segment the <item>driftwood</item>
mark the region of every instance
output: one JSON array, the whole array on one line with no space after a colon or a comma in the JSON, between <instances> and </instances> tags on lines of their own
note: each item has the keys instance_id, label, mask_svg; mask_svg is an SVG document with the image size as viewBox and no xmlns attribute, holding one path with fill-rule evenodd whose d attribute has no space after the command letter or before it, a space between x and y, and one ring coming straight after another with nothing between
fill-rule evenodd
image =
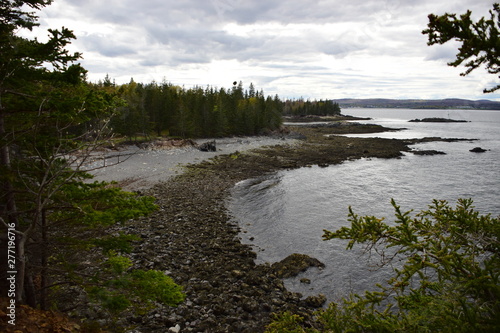
<instances>
[{"instance_id":1,"label":"driftwood","mask_svg":"<svg viewBox=\"0 0 500 333\"><path fill-rule=\"evenodd\" d=\"M196 146L195 142L189 139L160 139L158 140L152 141L141 145L140 147L146 149L150 149L154 150L161 149L169 149L183 147Z\"/></svg>"}]
</instances>

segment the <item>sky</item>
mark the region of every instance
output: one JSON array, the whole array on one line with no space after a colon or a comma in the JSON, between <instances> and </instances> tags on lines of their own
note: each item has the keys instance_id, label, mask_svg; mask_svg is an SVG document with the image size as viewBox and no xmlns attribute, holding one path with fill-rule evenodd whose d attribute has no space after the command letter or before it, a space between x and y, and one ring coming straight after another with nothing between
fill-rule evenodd
<instances>
[{"instance_id":1,"label":"sky","mask_svg":"<svg viewBox=\"0 0 500 333\"><path fill-rule=\"evenodd\" d=\"M195 86L223 88L231 88L234 81L242 81L245 88L251 83L267 95L277 95L281 98L329 99L348 98L436 99L453 98L500 100L500 93L482 94L483 88L493 86L499 79L481 67L465 77L459 75L466 69L447 66L447 62L454 60L459 44L455 42L433 46L427 46L427 36L421 33L427 26L428 14L464 13L470 8L474 19L489 15L493 0L259 0L56 0L39 13L41 26L34 33L41 41L47 34L46 29L68 28L74 32L77 38L68 48L83 54L82 64L88 71L88 79L94 83L108 75L119 84L135 81L145 83L165 81L188 88Z\"/></svg>"}]
</instances>

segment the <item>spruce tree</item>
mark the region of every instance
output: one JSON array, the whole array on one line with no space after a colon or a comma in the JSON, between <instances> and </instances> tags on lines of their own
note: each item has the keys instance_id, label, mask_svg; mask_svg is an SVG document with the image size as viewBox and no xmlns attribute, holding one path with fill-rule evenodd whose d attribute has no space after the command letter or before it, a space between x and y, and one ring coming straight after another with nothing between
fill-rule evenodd
<instances>
[{"instance_id":1,"label":"spruce tree","mask_svg":"<svg viewBox=\"0 0 500 333\"><path fill-rule=\"evenodd\" d=\"M18 36L19 29L32 29L37 26L35 14L25 9L40 10L52 1L16 1L0 0L0 9L0 230L16 248L9 248L9 262L0 271L15 275L15 296L5 295L18 302L46 308L51 287L71 284L95 293L95 298L109 304L124 306L131 304L113 290L116 285L109 282L124 278L140 294L144 279L155 279L160 287L168 287L177 303L183 299L180 289L172 281L154 273L135 273L129 270L113 271L92 280L86 275L81 274L79 261L85 255L83 251L90 248L101 248L103 255L93 264L107 266L114 262L126 262L120 254L132 239L123 235L115 237L106 236L105 229L115 223L147 214L154 210L153 198L137 196L105 183L93 182L84 167L93 151L99 147L108 133L107 124L121 102L109 87L88 84L85 79L86 70L76 63L81 54L68 52L65 48L75 37L69 29L49 30L49 40L44 43ZM13 289L2 286L2 292ZM41 279L40 283L34 283L35 278ZM0 283L6 283L3 275Z\"/></svg>"}]
</instances>

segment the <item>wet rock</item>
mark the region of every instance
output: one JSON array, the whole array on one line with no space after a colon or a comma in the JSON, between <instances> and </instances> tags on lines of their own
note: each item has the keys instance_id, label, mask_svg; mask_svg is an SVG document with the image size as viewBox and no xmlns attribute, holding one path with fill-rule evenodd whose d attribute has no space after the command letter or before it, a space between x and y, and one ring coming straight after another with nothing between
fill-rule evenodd
<instances>
[{"instance_id":1,"label":"wet rock","mask_svg":"<svg viewBox=\"0 0 500 333\"><path fill-rule=\"evenodd\" d=\"M216 141L214 140L212 141L211 141L203 143L198 147L200 151L209 152L214 152L217 150L216 147Z\"/></svg>"},{"instance_id":2,"label":"wet rock","mask_svg":"<svg viewBox=\"0 0 500 333\"><path fill-rule=\"evenodd\" d=\"M468 121L464 120L456 120L447 118L431 117L433 118L414 119L408 121L411 122L440 122L438 123L450 122L457 123L455 122L464 123Z\"/></svg>"},{"instance_id":3,"label":"wet rock","mask_svg":"<svg viewBox=\"0 0 500 333\"><path fill-rule=\"evenodd\" d=\"M325 265L318 260L307 255L294 253L281 261L276 263L272 264L271 268L274 273L277 276L281 278L287 278L297 276L301 272L305 271L310 267L324 268Z\"/></svg>"},{"instance_id":4,"label":"wet rock","mask_svg":"<svg viewBox=\"0 0 500 333\"><path fill-rule=\"evenodd\" d=\"M259 308L259 303L255 300L250 298L246 298L242 303L241 307L247 312L251 313L256 312Z\"/></svg>"},{"instance_id":5,"label":"wet rock","mask_svg":"<svg viewBox=\"0 0 500 333\"><path fill-rule=\"evenodd\" d=\"M441 151L433 150L413 150L410 152L416 155L445 155L446 153Z\"/></svg>"},{"instance_id":6,"label":"wet rock","mask_svg":"<svg viewBox=\"0 0 500 333\"><path fill-rule=\"evenodd\" d=\"M327 299L325 295L321 294L320 294L316 296L311 296L307 297L303 302L306 304L304 305L315 308L319 308L323 306L325 303Z\"/></svg>"},{"instance_id":7,"label":"wet rock","mask_svg":"<svg viewBox=\"0 0 500 333\"><path fill-rule=\"evenodd\" d=\"M306 284L311 284L311 280L307 278L301 278L300 281L301 283Z\"/></svg>"},{"instance_id":8,"label":"wet rock","mask_svg":"<svg viewBox=\"0 0 500 333\"><path fill-rule=\"evenodd\" d=\"M471 152L480 153L488 151L480 147L475 147L475 148L468 150Z\"/></svg>"}]
</instances>

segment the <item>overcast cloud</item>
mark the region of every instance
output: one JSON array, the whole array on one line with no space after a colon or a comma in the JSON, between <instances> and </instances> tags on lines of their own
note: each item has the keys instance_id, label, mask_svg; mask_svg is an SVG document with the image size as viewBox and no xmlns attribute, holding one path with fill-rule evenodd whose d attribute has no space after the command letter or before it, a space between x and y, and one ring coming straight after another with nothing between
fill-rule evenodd
<instances>
[{"instance_id":1,"label":"overcast cloud","mask_svg":"<svg viewBox=\"0 0 500 333\"><path fill-rule=\"evenodd\" d=\"M465 69L448 67L446 63L454 59L458 44L428 47L421 31L427 27L427 14L464 13L469 8L475 17L489 16L493 1L483 0L462 0L450 1L428 0L228 0L57 0L40 13L42 28L59 28L64 26L74 31L77 38L70 49L83 53L82 65L89 71L89 79L95 82L109 74L118 83L127 83L132 78L137 82L166 81L187 87L198 86L232 87L232 81L242 81L246 88L251 82L267 94L277 94L283 98L448 98L486 99L500 100L500 94L482 94L483 87L493 85L495 78L480 68L465 78L458 75Z\"/></svg>"}]
</instances>

